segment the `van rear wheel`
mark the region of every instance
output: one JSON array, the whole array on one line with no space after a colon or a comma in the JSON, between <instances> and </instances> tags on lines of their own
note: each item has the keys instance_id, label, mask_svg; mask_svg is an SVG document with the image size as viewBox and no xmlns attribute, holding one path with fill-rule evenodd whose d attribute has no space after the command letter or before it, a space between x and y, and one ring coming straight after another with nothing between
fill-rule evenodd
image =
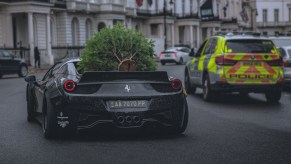
<instances>
[{"instance_id":1,"label":"van rear wheel","mask_svg":"<svg viewBox=\"0 0 291 164\"><path fill-rule=\"evenodd\" d=\"M282 91L280 90L272 90L267 92L266 91L265 96L267 100L267 102L272 103L278 103L281 97L282 93Z\"/></svg>"},{"instance_id":2,"label":"van rear wheel","mask_svg":"<svg viewBox=\"0 0 291 164\"><path fill-rule=\"evenodd\" d=\"M206 75L203 82L203 97L204 101L212 101L214 97L214 93L215 95L214 90L213 92L210 86L210 83L208 75Z\"/></svg>"}]
</instances>

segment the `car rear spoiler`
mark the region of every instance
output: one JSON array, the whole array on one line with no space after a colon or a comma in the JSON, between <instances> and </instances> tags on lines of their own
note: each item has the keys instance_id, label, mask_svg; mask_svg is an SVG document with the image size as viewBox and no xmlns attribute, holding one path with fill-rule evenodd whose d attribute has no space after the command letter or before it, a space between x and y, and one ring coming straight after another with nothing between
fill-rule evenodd
<instances>
[{"instance_id":1,"label":"car rear spoiler","mask_svg":"<svg viewBox=\"0 0 291 164\"><path fill-rule=\"evenodd\" d=\"M79 83L83 83L100 82L108 81L125 80L153 81L163 82L167 82L170 80L166 71L147 71L127 72L105 72L97 71L95 72L85 72L81 77Z\"/></svg>"}]
</instances>

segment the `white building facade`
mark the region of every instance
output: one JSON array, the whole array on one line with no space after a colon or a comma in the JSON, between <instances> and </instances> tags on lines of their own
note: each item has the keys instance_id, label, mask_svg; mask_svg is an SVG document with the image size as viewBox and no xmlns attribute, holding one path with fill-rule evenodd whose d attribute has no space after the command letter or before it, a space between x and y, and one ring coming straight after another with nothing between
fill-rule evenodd
<instances>
[{"instance_id":1,"label":"white building facade","mask_svg":"<svg viewBox=\"0 0 291 164\"><path fill-rule=\"evenodd\" d=\"M257 9L257 14L256 18L257 22L257 27L256 31L261 33L265 35L289 34L291 34L291 0L257 0L257 5L256 3Z\"/></svg>"},{"instance_id":2,"label":"white building facade","mask_svg":"<svg viewBox=\"0 0 291 164\"><path fill-rule=\"evenodd\" d=\"M261 25L260 15L262 16L261 10L268 7L270 11L275 10L277 4L281 5L278 22L285 22L286 25L290 20L289 0L274 0L269 4L261 5L262 1L266 3L272 0L163 0L62 0L0 0L0 48L10 49L22 55L32 66L34 62L33 50L36 45L41 50L41 62L44 64L52 64L57 60L67 57L78 56L88 40L97 32L106 27L111 27L118 22L122 22L126 27L135 29L144 33L147 38L155 40L155 53L157 54L165 48L177 45L185 45L191 47L198 47L203 41L207 37L214 34L219 31L251 31L255 30L263 33L271 28L266 28L266 24ZM273 30L282 31L289 31L290 26L286 26L281 29L274 28ZM272 13L267 19L272 21Z\"/></svg>"}]
</instances>

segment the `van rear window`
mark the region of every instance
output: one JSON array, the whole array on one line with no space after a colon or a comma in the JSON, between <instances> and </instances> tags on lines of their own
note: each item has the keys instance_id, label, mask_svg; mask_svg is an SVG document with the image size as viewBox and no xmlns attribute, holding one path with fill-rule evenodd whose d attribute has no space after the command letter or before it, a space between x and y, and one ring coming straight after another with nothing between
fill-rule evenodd
<instances>
[{"instance_id":1,"label":"van rear window","mask_svg":"<svg viewBox=\"0 0 291 164\"><path fill-rule=\"evenodd\" d=\"M251 39L253 40L228 40L226 43L225 52L242 53L271 53L274 48L274 45L272 41L268 40L255 40Z\"/></svg>"}]
</instances>

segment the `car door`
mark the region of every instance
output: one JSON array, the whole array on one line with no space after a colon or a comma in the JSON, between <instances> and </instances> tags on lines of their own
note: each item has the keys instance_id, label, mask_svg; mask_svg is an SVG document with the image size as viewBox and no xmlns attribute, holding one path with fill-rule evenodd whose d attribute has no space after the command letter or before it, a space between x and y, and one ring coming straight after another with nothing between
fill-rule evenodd
<instances>
[{"instance_id":1,"label":"car door","mask_svg":"<svg viewBox=\"0 0 291 164\"><path fill-rule=\"evenodd\" d=\"M7 51L3 51L5 57L6 55L8 59L7 62L8 66L8 70L12 72L10 73L13 73L18 72L19 66L19 61L18 61L14 59L15 57L15 55Z\"/></svg>"},{"instance_id":2,"label":"car door","mask_svg":"<svg viewBox=\"0 0 291 164\"><path fill-rule=\"evenodd\" d=\"M48 85L51 85L54 81L54 75L56 71L61 65L61 63L58 63L51 67L41 80L37 80L36 82L35 89L35 93L37 100L37 110L38 112L42 112L43 102L45 95L44 95Z\"/></svg>"},{"instance_id":3,"label":"car door","mask_svg":"<svg viewBox=\"0 0 291 164\"><path fill-rule=\"evenodd\" d=\"M209 41L207 40L205 40L202 45L201 45L191 61L190 66L190 74L189 72L190 79L193 83L197 85L197 83L198 85L200 80L199 79L201 76L202 72L198 70L199 63L201 56L202 53L203 55L203 51L207 42Z\"/></svg>"},{"instance_id":4,"label":"car door","mask_svg":"<svg viewBox=\"0 0 291 164\"><path fill-rule=\"evenodd\" d=\"M208 65L210 61L212 56L215 55L217 48L218 38L214 37L211 37L208 42L202 55L201 56L199 63L200 64L199 67L200 69L198 70L207 71L210 79L210 80L214 79L212 78L213 74L213 71L209 69L212 69L213 64L209 64L211 65L211 68L209 68L209 65ZM202 78L203 78L201 75L201 84L203 83Z\"/></svg>"},{"instance_id":5,"label":"car door","mask_svg":"<svg viewBox=\"0 0 291 164\"><path fill-rule=\"evenodd\" d=\"M1 64L0 62L2 72L4 73L2 74L10 74L16 72L14 71L18 69L15 66L14 59L13 61L13 56L9 53L7 51L1 50L0 53L1 55L0 56Z\"/></svg>"}]
</instances>

